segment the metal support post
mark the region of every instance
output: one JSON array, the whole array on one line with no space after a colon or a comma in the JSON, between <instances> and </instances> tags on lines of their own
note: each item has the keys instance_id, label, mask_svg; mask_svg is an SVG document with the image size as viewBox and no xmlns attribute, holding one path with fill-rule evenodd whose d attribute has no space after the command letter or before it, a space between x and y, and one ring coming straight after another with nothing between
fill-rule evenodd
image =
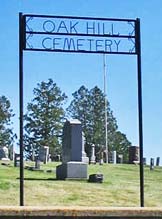
<instances>
[{"instance_id":1,"label":"metal support post","mask_svg":"<svg viewBox=\"0 0 162 219\"><path fill-rule=\"evenodd\" d=\"M138 110L139 128L139 139L140 157L140 203L141 207L144 207L144 180L143 155L143 133L142 116L142 84L141 67L141 48L140 31L140 20L141 19L137 18L136 23L136 42L137 60L138 78Z\"/></svg>"},{"instance_id":2,"label":"metal support post","mask_svg":"<svg viewBox=\"0 0 162 219\"><path fill-rule=\"evenodd\" d=\"M20 128L19 126L20 133L19 131L20 139L20 175L20 206L23 206L24 204L24 171L23 154L23 36L23 18L22 13L19 13L19 114Z\"/></svg>"}]
</instances>

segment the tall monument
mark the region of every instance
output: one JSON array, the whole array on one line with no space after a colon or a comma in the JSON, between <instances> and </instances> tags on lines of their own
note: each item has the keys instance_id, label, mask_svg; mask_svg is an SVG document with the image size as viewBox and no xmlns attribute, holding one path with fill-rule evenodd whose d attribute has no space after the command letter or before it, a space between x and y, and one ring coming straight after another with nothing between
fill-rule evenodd
<instances>
[{"instance_id":1,"label":"tall monument","mask_svg":"<svg viewBox=\"0 0 162 219\"><path fill-rule=\"evenodd\" d=\"M88 157L86 157L86 155L84 147L84 136L82 130L82 126L80 121L76 119L72 120L67 120L64 125L63 129L62 150L62 164L56 167L56 178L59 179L68 179L66 178L73 179L87 179L87 165L89 161Z\"/></svg>"}]
</instances>

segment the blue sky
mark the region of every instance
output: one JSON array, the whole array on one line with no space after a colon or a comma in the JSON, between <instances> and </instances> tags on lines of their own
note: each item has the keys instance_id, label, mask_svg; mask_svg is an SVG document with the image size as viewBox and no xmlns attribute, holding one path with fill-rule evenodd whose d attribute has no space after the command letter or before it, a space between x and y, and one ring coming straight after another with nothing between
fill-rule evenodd
<instances>
[{"instance_id":1,"label":"blue sky","mask_svg":"<svg viewBox=\"0 0 162 219\"><path fill-rule=\"evenodd\" d=\"M62 15L69 16L79 16L98 17L135 19L139 17L141 21L141 36L142 58L142 76L143 98L143 121L144 143L144 154L147 158L161 156L162 154L162 99L162 67L161 56L162 46L161 39L162 31L161 16L162 0L138 0L134 1L126 0L89 0L85 1L81 0L64 0L60 1L48 0L0 0L1 4L0 11L1 16L0 23L1 30L0 39L0 48L1 54L0 71L1 75L0 88L0 95L5 95L10 99L12 106L16 115L14 119L14 130L18 133L19 123L18 119L19 113L18 67L18 37L19 35L18 30L19 12L30 14ZM38 82L52 78L63 91L71 98L71 93L75 91L83 84L90 89L96 85L103 89L103 56L94 54L74 54L52 53L24 52L24 92L25 104L31 100L32 96L32 91ZM136 56L116 55L106 55L107 71L107 94L111 107L118 122L119 130L126 134L133 145L138 145L138 127L137 94L137 79Z\"/></svg>"}]
</instances>

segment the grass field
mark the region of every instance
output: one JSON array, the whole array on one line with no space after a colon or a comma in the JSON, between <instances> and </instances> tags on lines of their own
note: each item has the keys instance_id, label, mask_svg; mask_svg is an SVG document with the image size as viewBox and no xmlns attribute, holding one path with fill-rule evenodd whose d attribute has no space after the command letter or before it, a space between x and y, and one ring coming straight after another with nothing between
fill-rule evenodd
<instances>
[{"instance_id":1,"label":"grass field","mask_svg":"<svg viewBox=\"0 0 162 219\"><path fill-rule=\"evenodd\" d=\"M55 179L55 168L60 163L49 163L46 165L41 165L41 170L52 170L52 172L40 172L25 170L24 175L24 179L25 205L41 206L116 206L120 206L124 207L129 206L140 206L139 193L140 192L139 185L139 165L134 165L120 164L116 165L110 164L105 164L101 167L99 164L93 165L89 165L88 170L88 174L101 173L104 175L104 179L103 183L89 183L86 181L79 181L71 180L61 181ZM9 166L1 165L2 161L0 164L0 205L19 205L19 168L13 167L13 162ZM147 166L144 168L145 184L145 206L149 207L158 206L158 207L162 206L162 197L161 193L162 185L162 167L157 167L151 172ZM26 165L32 166L32 163L26 163Z\"/></svg>"}]
</instances>

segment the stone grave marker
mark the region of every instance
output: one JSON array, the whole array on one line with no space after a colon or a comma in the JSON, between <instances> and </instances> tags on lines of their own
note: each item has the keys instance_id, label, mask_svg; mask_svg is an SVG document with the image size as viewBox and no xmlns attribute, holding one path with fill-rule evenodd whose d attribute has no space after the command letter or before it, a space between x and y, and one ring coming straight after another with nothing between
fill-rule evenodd
<instances>
[{"instance_id":1,"label":"stone grave marker","mask_svg":"<svg viewBox=\"0 0 162 219\"><path fill-rule=\"evenodd\" d=\"M9 151L8 147L4 146L0 148L0 160L6 161L10 161L9 156Z\"/></svg>"},{"instance_id":2,"label":"stone grave marker","mask_svg":"<svg viewBox=\"0 0 162 219\"><path fill-rule=\"evenodd\" d=\"M5 157L5 154L3 148L0 148L0 160Z\"/></svg>"},{"instance_id":3,"label":"stone grave marker","mask_svg":"<svg viewBox=\"0 0 162 219\"><path fill-rule=\"evenodd\" d=\"M160 164L160 157L157 157L156 160L156 166L159 166Z\"/></svg>"},{"instance_id":4,"label":"stone grave marker","mask_svg":"<svg viewBox=\"0 0 162 219\"><path fill-rule=\"evenodd\" d=\"M20 154L15 153L14 160L14 167L19 167L20 165Z\"/></svg>"},{"instance_id":5,"label":"stone grave marker","mask_svg":"<svg viewBox=\"0 0 162 219\"><path fill-rule=\"evenodd\" d=\"M133 161L139 161L139 147L137 146L130 146L129 149L129 163L132 164L135 162Z\"/></svg>"},{"instance_id":6,"label":"stone grave marker","mask_svg":"<svg viewBox=\"0 0 162 219\"><path fill-rule=\"evenodd\" d=\"M87 163L88 164L89 162L89 158L87 156L85 152L85 141L86 143L85 138L84 132L82 132L82 162Z\"/></svg>"},{"instance_id":7,"label":"stone grave marker","mask_svg":"<svg viewBox=\"0 0 162 219\"><path fill-rule=\"evenodd\" d=\"M147 161L146 163L146 157L144 157L143 160L143 165L146 165Z\"/></svg>"},{"instance_id":8,"label":"stone grave marker","mask_svg":"<svg viewBox=\"0 0 162 219\"><path fill-rule=\"evenodd\" d=\"M116 164L117 160L116 162L116 151L113 151L112 154L112 163L115 164Z\"/></svg>"},{"instance_id":9,"label":"stone grave marker","mask_svg":"<svg viewBox=\"0 0 162 219\"><path fill-rule=\"evenodd\" d=\"M117 159L117 163L118 163L122 164L123 162L123 154L118 154Z\"/></svg>"},{"instance_id":10,"label":"stone grave marker","mask_svg":"<svg viewBox=\"0 0 162 219\"><path fill-rule=\"evenodd\" d=\"M83 141L84 139L83 135L81 122L79 120L73 119L75 120L70 120L65 122L63 129L62 150L62 164L56 167L56 178L59 179L87 179L87 167L88 159L84 150L84 145Z\"/></svg>"},{"instance_id":11,"label":"stone grave marker","mask_svg":"<svg viewBox=\"0 0 162 219\"><path fill-rule=\"evenodd\" d=\"M9 148L9 158L10 160L14 160L14 154L15 156L14 147L12 144Z\"/></svg>"},{"instance_id":12,"label":"stone grave marker","mask_svg":"<svg viewBox=\"0 0 162 219\"><path fill-rule=\"evenodd\" d=\"M35 162L35 168L36 170L40 170L40 160L36 159Z\"/></svg>"},{"instance_id":13,"label":"stone grave marker","mask_svg":"<svg viewBox=\"0 0 162 219\"><path fill-rule=\"evenodd\" d=\"M154 170L154 158L151 158L150 161L150 170Z\"/></svg>"},{"instance_id":14,"label":"stone grave marker","mask_svg":"<svg viewBox=\"0 0 162 219\"><path fill-rule=\"evenodd\" d=\"M39 153L38 160L44 163L45 164L47 164L49 155L49 147L47 146L41 146L39 149Z\"/></svg>"},{"instance_id":15,"label":"stone grave marker","mask_svg":"<svg viewBox=\"0 0 162 219\"><path fill-rule=\"evenodd\" d=\"M95 151L95 145L93 143L91 147L92 147L91 157L90 162L92 164L96 164L96 160Z\"/></svg>"},{"instance_id":16,"label":"stone grave marker","mask_svg":"<svg viewBox=\"0 0 162 219\"><path fill-rule=\"evenodd\" d=\"M103 182L103 174L93 174L89 175L89 177L88 182L101 183Z\"/></svg>"}]
</instances>

